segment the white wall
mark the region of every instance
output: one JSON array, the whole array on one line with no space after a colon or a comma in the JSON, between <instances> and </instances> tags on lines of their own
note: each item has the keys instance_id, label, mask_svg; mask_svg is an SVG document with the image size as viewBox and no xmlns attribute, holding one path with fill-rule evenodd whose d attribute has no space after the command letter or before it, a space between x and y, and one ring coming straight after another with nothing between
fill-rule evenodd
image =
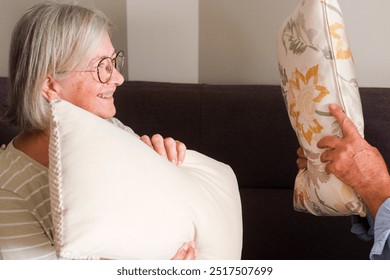
<instances>
[{"instance_id":1,"label":"white wall","mask_svg":"<svg viewBox=\"0 0 390 280\"><path fill-rule=\"evenodd\" d=\"M11 38L12 28L16 23L18 19L26 9L26 7L30 6L37 2L36 0L28 0L24 1L20 0L10 1L4 0L0 0L0 27L1 25L0 32L0 76L8 76L8 61L9 47Z\"/></svg>"},{"instance_id":2,"label":"white wall","mask_svg":"<svg viewBox=\"0 0 390 280\"><path fill-rule=\"evenodd\" d=\"M204 83L279 84L279 75L276 56L276 35L283 21L299 2L298 0L200 0L200 20L199 81ZM357 75L360 86L390 87L390 53L389 49L390 41L390 35L388 31L390 24L390 18L388 14L390 7L390 0L338 0L344 15L345 23L356 66Z\"/></svg>"},{"instance_id":3,"label":"white wall","mask_svg":"<svg viewBox=\"0 0 390 280\"><path fill-rule=\"evenodd\" d=\"M125 75L131 80L146 80L176 82L188 82L238 84L279 84L276 55L276 35L282 22L294 8L300 0L113 0L79 0L80 3L88 3L101 9L113 20L117 27L113 40L115 46L127 50L129 76ZM390 42L390 35L387 30L390 25L388 13L390 9L390 0L339 0L344 16L346 26L357 69L358 79L360 86L390 87L390 53L388 49ZM0 76L7 76L8 53L11 30L16 21L28 6L41 0L0 0Z\"/></svg>"},{"instance_id":4,"label":"white wall","mask_svg":"<svg viewBox=\"0 0 390 280\"><path fill-rule=\"evenodd\" d=\"M29 7L41 1L42 0L0 0L0 47L0 76L8 76L8 56L12 30L17 21ZM101 0L79 0L77 1L63 0L63 2L71 3L75 2L86 6L101 9L110 19L114 26L112 41L115 48L127 50L126 10L126 0L117 0L113 1ZM127 70L126 68L123 75L127 78Z\"/></svg>"},{"instance_id":5,"label":"white wall","mask_svg":"<svg viewBox=\"0 0 390 280\"><path fill-rule=\"evenodd\" d=\"M199 79L201 83L240 84L279 84L279 75L276 58L276 35L282 22L295 7L299 1L294 0L200 0L200 20Z\"/></svg>"},{"instance_id":6,"label":"white wall","mask_svg":"<svg viewBox=\"0 0 390 280\"><path fill-rule=\"evenodd\" d=\"M128 64L130 80L167 81L174 82L181 82L198 83L198 45L199 23L198 0L127 0L127 19L129 64Z\"/></svg>"},{"instance_id":7,"label":"white wall","mask_svg":"<svg viewBox=\"0 0 390 280\"><path fill-rule=\"evenodd\" d=\"M389 14L390 8L390 1L386 0L373 0L369 1L363 0L339 0L340 5L343 12L346 29L348 33L349 41L354 57L356 68L358 81L360 86L386 87L390 87L390 52L389 48L390 44L390 34L389 30L390 24L390 18Z\"/></svg>"}]
</instances>

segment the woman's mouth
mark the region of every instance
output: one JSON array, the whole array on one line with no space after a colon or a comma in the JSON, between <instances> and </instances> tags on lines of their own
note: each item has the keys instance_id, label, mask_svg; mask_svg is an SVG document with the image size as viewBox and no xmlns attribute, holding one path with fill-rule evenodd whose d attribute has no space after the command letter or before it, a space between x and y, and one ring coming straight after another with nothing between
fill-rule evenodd
<instances>
[{"instance_id":1,"label":"woman's mouth","mask_svg":"<svg viewBox=\"0 0 390 280\"><path fill-rule=\"evenodd\" d=\"M113 97L113 93L101 93L97 95L98 98L107 99L109 99Z\"/></svg>"}]
</instances>

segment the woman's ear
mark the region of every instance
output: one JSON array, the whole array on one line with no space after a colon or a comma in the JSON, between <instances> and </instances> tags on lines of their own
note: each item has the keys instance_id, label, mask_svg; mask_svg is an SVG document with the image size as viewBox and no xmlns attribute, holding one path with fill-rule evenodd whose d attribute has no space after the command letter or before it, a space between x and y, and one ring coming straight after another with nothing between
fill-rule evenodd
<instances>
[{"instance_id":1,"label":"woman's ear","mask_svg":"<svg viewBox=\"0 0 390 280\"><path fill-rule=\"evenodd\" d=\"M59 88L59 86L57 80L54 79L52 75L48 75L44 81L42 85L42 89L41 92L44 98L48 101L56 100L60 99L58 90Z\"/></svg>"}]
</instances>

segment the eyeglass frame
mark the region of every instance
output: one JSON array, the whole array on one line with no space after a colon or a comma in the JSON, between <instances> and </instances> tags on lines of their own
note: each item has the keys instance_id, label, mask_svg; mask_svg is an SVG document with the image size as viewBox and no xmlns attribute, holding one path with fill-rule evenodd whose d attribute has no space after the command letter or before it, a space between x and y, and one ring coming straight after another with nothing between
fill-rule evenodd
<instances>
[{"instance_id":1,"label":"eyeglass frame","mask_svg":"<svg viewBox=\"0 0 390 280\"><path fill-rule=\"evenodd\" d=\"M125 55L123 50L119 50L115 55L115 57L114 58L108 57L103 57L99 62L97 66L96 66L92 68L97 68L94 70L78 70L68 71L71 72L97 72L97 77L98 75L99 82L105 84L109 82L112 76L114 67L118 71L121 72L122 69L124 64ZM112 63L113 67L112 68L109 76L105 82L101 80L101 78L99 72L99 67L102 62L107 59L110 59ZM119 55L122 59L122 62L120 66L118 68L116 61L118 57Z\"/></svg>"}]
</instances>

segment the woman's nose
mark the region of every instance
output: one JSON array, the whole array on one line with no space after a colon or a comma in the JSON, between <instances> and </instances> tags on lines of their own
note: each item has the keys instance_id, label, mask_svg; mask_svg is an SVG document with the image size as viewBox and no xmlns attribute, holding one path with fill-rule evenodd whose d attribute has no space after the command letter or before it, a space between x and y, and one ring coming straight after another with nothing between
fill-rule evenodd
<instances>
[{"instance_id":1,"label":"woman's nose","mask_svg":"<svg viewBox=\"0 0 390 280\"><path fill-rule=\"evenodd\" d=\"M124 82L124 78L122 74L114 67L113 70L112 76L109 82L113 83L117 86L119 86Z\"/></svg>"}]
</instances>

